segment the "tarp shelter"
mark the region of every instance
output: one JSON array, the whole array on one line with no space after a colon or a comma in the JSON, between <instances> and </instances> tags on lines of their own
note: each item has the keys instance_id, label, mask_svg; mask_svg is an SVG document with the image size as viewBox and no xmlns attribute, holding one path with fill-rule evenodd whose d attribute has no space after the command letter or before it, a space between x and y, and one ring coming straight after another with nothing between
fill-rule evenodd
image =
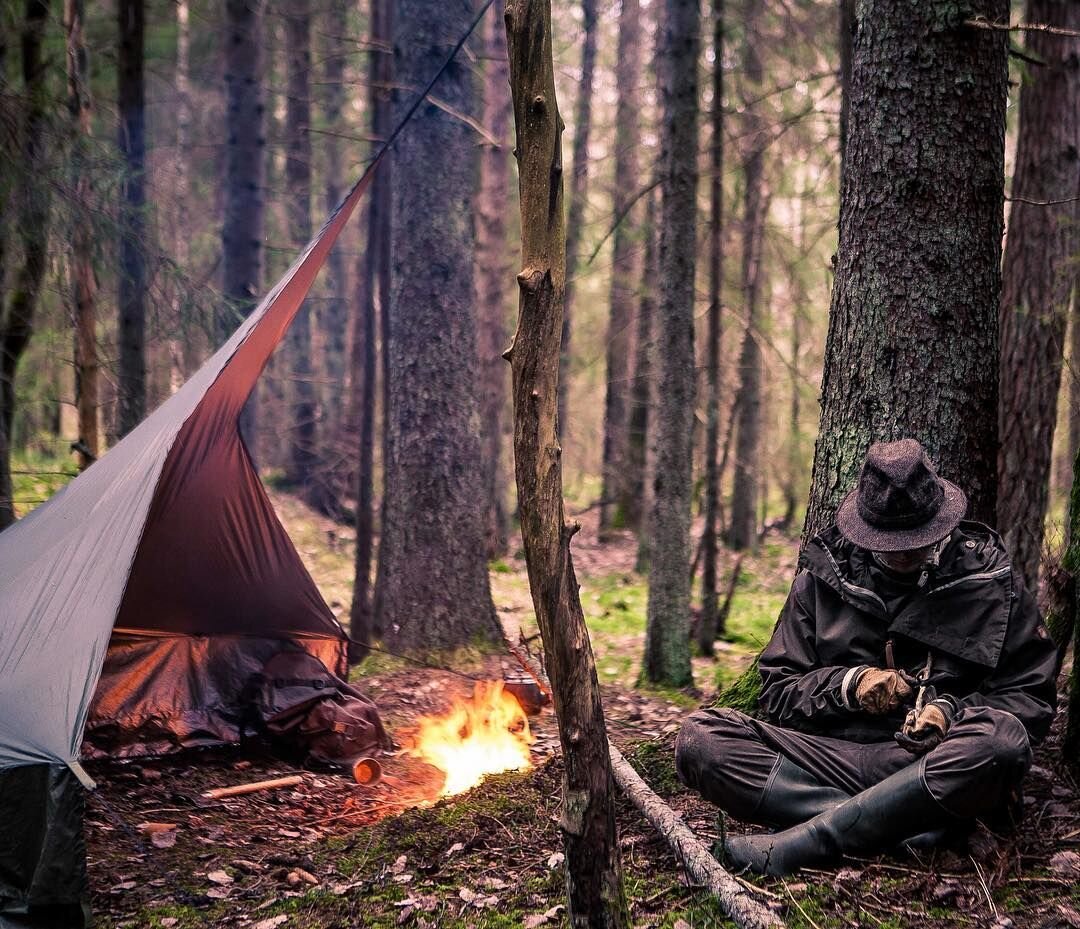
<instances>
[{"instance_id":1,"label":"tarp shelter","mask_svg":"<svg viewBox=\"0 0 1080 929\"><path fill-rule=\"evenodd\" d=\"M85 851L82 835L83 787L92 785L79 763L83 743L116 746L118 752L154 752L173 746L235 739L239 687L284 646L302 648L343 674L347 641L277 518L239 434L239 415L265 364L300 307L328 253L372 176L370 168L280 281L227 342L177 393L65 489L0 534L0 925L17 925L18 912L56 906L78 907L86 893Z\"/></svg>"}]
</instances>

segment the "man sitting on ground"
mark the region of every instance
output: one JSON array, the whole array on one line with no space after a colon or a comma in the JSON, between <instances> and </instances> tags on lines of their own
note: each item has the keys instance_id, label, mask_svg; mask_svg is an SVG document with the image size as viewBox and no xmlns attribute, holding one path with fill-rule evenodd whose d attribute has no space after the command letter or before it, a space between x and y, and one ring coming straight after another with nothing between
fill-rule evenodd
<instances>
[{"instance_id":1,"label":"man sitting on ground","mask_svg":"<svg viewBox=\"0 0 1080 929\"><path fill-rule=\"evenodd\" d=\"M1055 709L1055 649L1033 599L1014 570L998 535L983 524L961 521L968 503L961 489L938 476L919 442L906 439L871 446L856 488L841 503L835 524L809 542L778 625L760 657L761 705L768 723L729 709L707 709L689 716L676 742L676 764L680 779L736 818L784 830L772 834L727 837L722 848L731 868L775 875L836 862L843 855L879 852L914 836L947 829L1016 805L1034 744L1047 734Z\"/></svg>"}]
</instances>

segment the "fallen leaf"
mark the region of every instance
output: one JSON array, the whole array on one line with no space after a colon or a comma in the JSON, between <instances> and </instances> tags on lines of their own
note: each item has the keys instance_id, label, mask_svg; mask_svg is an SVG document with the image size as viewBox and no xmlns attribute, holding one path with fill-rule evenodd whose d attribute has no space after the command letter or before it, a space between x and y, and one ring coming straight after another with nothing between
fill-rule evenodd
<instances>
[{"instance_id":1,"label":"fallen leaf","mask_svg":"<svg viewBox=\"0 0 1080 929\"><path fill-rule=\"evenodd\" d=\"M207 878L215 884L224 885L233 883L233 878L226 872L222 870L215 870L207 874Z\"/></svg>"},{"instance_id":2,"label":"fallen leaf","mask_svg":"<svg viewBox=\"0 0 1080 929\"><path fill-rule=\"evenodd\" d=\"M483 878L482 885L489 890L500 890L505 889L508 885L507 883L499 878L492 876Z\"/></svg>"},{"instance_id":3,"label":"fallen leaf","mask_svg":"<svg viewBox=\"0 0 1080 929\"><path fill-rule=\"evenodd\" d=\"M259 873L263 870L263 866L259 863L243 859L236 859L232 861L232 866L249 874L255 874Z\"/></svg>"},{"instance_id":4,"label":"fallen leaf","mask_svg":"<svg viewBox=\"0 0 1080 929\"><path fill-rule=\"evenodd\" d=\"M407 862L407 857L404 855L400 855L394 862L390 869L392 874L401 874L405 870Z\"/></svg>"},{"instance_id":5,"label":"fallen leaf","mask_svg":"<svg viewBox=\"0 0 1080 929\"><path fill-rule=\"evenodd\" d=\"M110 890L114 892L119 891L124 891L134 889L137 885L135 881L124 881L113 886Z\"/></svg>"},{"instance_id":6,"label":"fallen leaf","mask_svg":"<svg viewBox=\"0 0 1080 929\"><path fill-rule=\"evenodd\" d=\"M159 920L160 924L163 929L170 929L179 922L178 918L172 917L164 917Z\"/></svg>"},{"instance_id":7,"label":"fallen leaf","mask_svg":"<svg viewBox=\"0 0 1080 929\"><path fill-rule=\"evenodd\" d=\"M1072 851L1061 851L1052 856L1049 863L1049 868L1056 873L1067 876L1071 876L1080 875L1080 853Z\"/></svg>"},{"instance_id":8,"label":"fallen leaf","mask_svg":"<svg viewBox=\"0 0 1080 929\"><path fill-rule=\"evenodd\" d=\"M417 900L411 896L408 896L405 900L393 902L393 906L398 907L412 907L417 904Z\"/></svg>"},{"instance_id":9,"label":"fallen leaf","mask_svg":"<svg viewBox=\"0 0 1080 929\"><path fill-rule=\"evenodd\" d=\"M565 859L564 853L556 852L549 857L547 861L547 866L551 869L558 867Z\"/></svg>"},{"instance_id":10,"label":"fallen leaf","mask_svg":"<svg viewBox=\"0 0 1080 929\"><path fill-rule=\"evenodd\" d=\"M260 921L251 928L253 929L276 929L289 919L289 915L283 914Z\"/></svg>"},{"instance_id":11,"label":"fallen leaf","mask_svg":"<svg viewBox=\"0 0 1080 929\"><path fill-rule=\"evenodd\" d=\"M459 890L458 897L469 905L480 896L470 889L462 886Z\"/></svg>"},{"instance_id":12,"label":"fallen leaf","mask_svg":"<svg viewBox=\"0 0 1080 929\"><path fill-rule=\"evenodd\" d=\"M545 911L544 916L549 920L557 918L559 914L565 910L565 904L558 904Z\"/></svg>"},{"instance_id":13,"label":"fallen leaf","mask_svg":"<svg viewBox=\"0 0 1080 929\"><path fill-rule=\"evenodd\" d=\"M283 829L279 829L279 835L289 838L301 838L301 833L297 831L281 828Z\"/></svg>"},{"instance_id":14,"label":"fallen leaf","mask_svg":"<svg viewBox=\"0 0 1080 929\"><path fill-rule=\"evenodd\" d=\"M691 929L690 924L686 920L679 918L674 923L673 929Z\"/></svg>"},{"instance_id":15,"label":"fallen leaf","mask_svg":"<svg viewBox=\"0 0 1080 929\"><path fill-rule=\"evenodd\" d=\"M141 833L148 835L177 830L177 824L173 823L149 822L142 822L137 827Z\"/></svg>"},{"instance_id":16,"label":"fallen leaf","mask_svg":"<svg viewBox=\"0 0 1080 929\"><path fill-rule=\"evenodd\" d=\"M524 929L535 929L547 923L548 921L547 917L542 914L536 914L525 917L523 924Z\"/></svg>"},{"instance_id":17,"label":"fallen leaf","mask_svg":"<svg viewBox=\"0 0 1080 929\"><path fill-rule=\"evenodd\" d=\"M207 889L206 896L212 899L216 899L220 900L227 899L229 895L229 891L225 889L217 887Z\"/></svg>"},{"instance_id":18,"label":"fallen leaf","mask_svg":"<svg viewBox=\"0 0 1080 929\"><path fill-rule=\"evenodd\" d=\"M448 849L446 853L446 857L450 857L456 853L462 851L464 848L464 843L460 842L456 842Z\"/></svg>"},{"instance_id":19,"label":"fallen leaf","mask_svg":"<svg viewBox=\"0 0 1080 929\"><path fill-rule=\"evenodd\" d=\"M302 868L297 868L296 873L301 880L313 885L318 885L320 882L319 878L310 872Z\"/></svg>"},{"instance_id":20,"label":"fallen leaf","mask_svg":"<svg viewBox=\"0 0 1080 929\"><path fill-rule=\"evenodd\" d=\"M392 876L392 880L397 883L409 883L414 879L414 875L411 873L405 873Z\"/></svg>"},{"instance_id":21,"label":"fallen leaf","mask_svg":"<svg viewBox=\"0 0 1080 929\"><path fill-rule=\"evenodd\" d=\"M152 833L150 837L152 846L156 848L167 849L175 846L177 839L177 834L175 830L165 831Z\"/></svg>"}]
</instances>

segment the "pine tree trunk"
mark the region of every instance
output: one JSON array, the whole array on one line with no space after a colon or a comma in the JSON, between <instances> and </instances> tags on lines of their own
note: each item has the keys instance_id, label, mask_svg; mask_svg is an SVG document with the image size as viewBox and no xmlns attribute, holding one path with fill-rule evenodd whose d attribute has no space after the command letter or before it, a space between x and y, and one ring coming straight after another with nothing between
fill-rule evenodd
<instances>
[{"instance_id":1,"label":"pine tree trunk","mask_svg":"<svg viewBox=\"0 0 1080 929\"><path fill-rule=\"evenodd\" d=\"M1068 425L1068 454L1067 459L1071 468L1080 452L1080 273L1073 272L1073 289L1069 324L1070 340L1069 387L1068 394L1069 402ZM1071 475L1069 483L1075 480L1075 475ZM1065 532L1071 531L1068 523Z\"/></svg>"},{"instance_id":2,"label":"pine tree trunk","mask_svg":"<svg viewBox=\"0 0 1080 929\"><path fill-rule=\"evenodd\" d=\"M506 364L502 356L507 344L507 282L509 278L509 260L506 220L509 208L510 165L507 141L512 111L505 33L502 22L503 3L499 0L485 16L483 37L485 50L483 125L498 144L484 143L481 151L480 186L477 202L477 258L476 273L479 315L478 335L480 358L479 394L481 439L483 451L483 499L487 508L486 521L487 553L489 558L501 557L507 550L510 526L505 504L507 481L502 455L505 398L508 390Z\"/></svg>"},{"instance_id":3,"label":"pine tree trunk","mask_svg":"<svg viewBox=\"0 0 1080 929\"><path fill-rule=\"evenodd\" d=\"M96 334L96 277L94 269L94 230L89 219L95 206L92 172L88 163L88 146L91 136L92 99L90 93L88 58L85 42L85 0L66 0L64 16L67 38L68 107L72 120L72 145L71 162L72 188L76 210L72 216L70 273L73 305L75 389L78 418L78 464L82 471L99 456L98 411L98 364Z\"/></svg>"},{"instance_id":4,"label":"pine tree trunk","mask_svg":"<svg viewBox=\"0 0 1080 929\"><path fill-rule=\"evenodd\" d=\"M560 140L562 125L556 98L551 43L549 0L507 0L506 17L519 169L523 268L518 277L520 292L518 331L508 355L512 366L515 433L514 449L522 537L534 606L545 649L564 760L562 827L571 927L621 929L632 925L623 886L615 817L614 786L599 687L570 551L573 528L565 524L557 417L560 339L566 266Z\"/></svg>"},{"instance_id":5,"label":"pine tree trunk","mask_svg":"<svg viewBox=\"0 0 1080 929\"><path fill-rule=\"evenodd\" d=\"M1063 759L1075 771L1080 771L1080 657L1080 621L1076 621L1080 608L1080 456L1073 461L1073 478L1068 515L1069 525L1068 536L1069 540L1063 561L1065 570L1071 573L1076 604L1073 613L1072 634L1073 660L1067 686L1067 723L1062 748ZM1068 643L1059 643L1059 648L1063 653Z\"/></svg>"},{"instance_id":6,"label":"pine tree trunk","mask_svg":"<svg viewBox=\"0 0 1080 929\"><path fill-rule=\"evenodd\" d=\"M19 362L32 337L34 317L46 269L50 206L50 190L45 180L47 151L44 132L48 109L47 63L42 53L42 45L49 14L49 0L27 0L21 40L23 94L21 149L18 154L28 179L14 192L14 207L22 250L23 264L17 269L7 312L0 319L0 432L4 436L0 449L0 531L15 520L10 458L12 449L15 406L15 379Z\"/></svg>"},{"instance_id":7,"label":"pine tree trunk","mask_svg":"<svg viewBox=\"0 0 1080 929\"><path fill-rule=\"evenodd\" d=\"M689 648L690 592L690 513L692 489L692 440L695 382L694 325L694 294L696 255L696 205L698 133L698 59L700 40L698 0L666 0L662 42L660 90L663 103L661 169L663 173L659 265L660 293L657 332L658 402L655 495L650 523L650 560L648 612L643 678L652 683L680 687L693 684Z\"/></svg>"},{"instance_id":8,"label":"pine tree trunk","mask_svg":"<svg viewBox=\"0 0 1080 929\"><path fill-rule=\"evenodd\" d=\"M327 258L327 296L318 315L318 329L321 335L322 353L313 352L313 357L319 358L318 374L325 384L319 400L321 430L317 448L318 468L308 501L317 509L332 518L343 519L346 514L342 499L345 493L346 475L353 473L346 427L347 367L347 333L349 314L345 249L333 248ZM320 137L325 169L325 199L327 212L334 209L343 195L342 183L345 175L340 134L344 131L346 39L348 24L345 5L334 3L327 7L321 21L319 57L323 61L321 107L326 133Z\"/></svg>"},{"instance_id":9,"label":"pine tree trunk","mask_svg":"<svg viewBox=\"0 0 1080 929\"><path fill-rule=\"evenodd\" d=\"M616 108L614 214L621 219L614 230L611 278L610 309L606 351L607 366L603 433L600 529L602 540L606 530L631 524L630 511L636 509L627 480L628 419L632 386L630 372L635 298L640 272L639 211L631 201L638 196L640 173L637 152L641 143L639 126L642 34L640 0L622 0L619 22L616 79L619 94Z\"/></svg>"},{"instance_id":10,"label":"pine tree trunk","mask_svg":"<svg viewBox=\"0 0 1080 929\"><path fill-rule=\"evenodd\" d=\"M568 276L565 287L565 305L562 323L561 346L561 362L563 375L559 380L559 404L558 427L560 439L566 434L571 357L571 333L575 279L578 268L581 236L587 195L588 173L588 144L591 125L591 111L597 43L597 0L581 0L583 27L581 74L575 106L571 185L566 238Z\"/></svg>"},{"instance_id":11,"label":"pine tree trunk","mask_svg":"<svg viewBox=\"0 0 1080 929\"><path fill-rule=\"evenodd\" d=\"M656 226L656 191L651 191L648 195L642 233L645 244L637 319L634 380L628 430L628 479L638 510L630 517L637 527L638 543L635 570L643 573L648 571L650 528L648 521L652 508L654 460L651 437L655 429L655 405L657 400L653 359L655 352L655 317L658 240Z\"/></svg>"},{"instance_id":12,"label":"pine tree trunk","mask_svg":"<svg viewBox=\"0 0 1080 929\"><path fill-rule=\"evenodd\" d=\"M1029 589L1037 589L1050 478L1051 460L1070 296L1074 275L1070 266L1080 247L1080 40L1036 30L1025 33L1025 53L1043 65L1030 64L1021 89L1018 141L1003 267L1000 313L1001 341L997 518L1008 548ZM1046 24L1077 33L1080 28L1080 3L1057 0L1027 0L1024 22Z\"/></svg>"},{"instance_id":13,"label":"pine tree trunk","mask_svg":"<svg viewBox=\"0 0 1080 929\"><path fill-rule=\"evenodd\" d=\"M350 614L350 634L361 646L350 650L352 660L360 660L375 636L371 590L371 566L374 547L374 440L377 361L376 342L376 290L383 282L384 257L389 251L389 224L384 221L392 159L388 157L378 167L368 199L364 247L358 267L359 291L354 322L350 362L352 389L350 401L350 434L356 437L357 444L354 586ZM387 0L370 0L370 29L373 46L368 58L368 109L371 121L371 135L378 145L387 135L390 116L389 81L391 49L379 47L391 41L387 31Z\"/></svg>"},{"instance_id":14,"label":"pine tree trunk","mask_svg":"<svg viewBox=\"0 0 1080 929\"><path fill-rule=\"evenodd\" d=\"M912 436L925 444L945 477L957 482L969 493L971 517L993 523L996 491L998 336L1007 40L1003 32L966 27L962 20L978 15L993 23L1008 20L1005 0L979 0L961 8L945 0L909 5L863 0L854 47L850 124L841 208L840 238L822 388L822 412L804 541L830 524L839 501L854 484L870 442Z\"/></svg>"},{"instance_id":15,"label":"pine tree trunk","mask_svg":"<svg viewBox=\"0 0 1080 929\"><path fill-rule=\"evenodd\" d=\"M125 435L141 421L146 411L146 302L147 278L145 257L146 221L146 182L144 79L144 0L118 0L119 37L117 69L118 73L119 147L124 163L119 223L121 231L119 260L118 335L119 340L118 405L117 429L119 436Z\"/></svg>"},{"instance_id":16,"label":"pine tree trunk","mask_svg":"<svg viewBox=\"0 0 1080 929\"><path fill-rule=\"evenodd\" d=\"M222 231L223 270L222 285L224 300L216 319L216 345L223 343L255 306L262 287L264 193L266 148L261 43L263 0L226 0L225 68L226 104L226 168L224 221ZM256 450L255 393L246 405L241 421L241 429L250 454Z\"/></svg>"},{"instance_id":17,"label":"pine tree trunk","mask_svg":"<svg viewBox=\"0 0 1080 929\"><path fill-rule=\"evenodd\" d=\"M707 421L705 441L705 522L702 540L702 607L698 643L703 655L713 656L715 638L724 631L718 624L717 564L718 560L718 518L720 489L718 451L719 437L719 410L721 399L720 363L722 330L721 323L723 267L722 236L723 151L723 70L724 0L713 0L713 72L709 248L709 295L707 361Z\"/></svg>"},{"instance_id":18,"label":"pine tree trunk","mask_svg":"<svg viewBox=\"0 0 1080 929\"><path fill-rule=\"evenodd\" d=\"M294 248L301 249L311 237L311 166L312 150L310 132L311 115L310 78L311 57L310 20L310 0L288 0L284 17L286 46L286 141L285 179L288 192L287 207L290 237ZM287 336L287 352L290 381L286 386L286 395L289 399L289 454L286 476L306 501L313 498L316 464L316 400L313 375L310 301L305 301L290 327Z\"/></svg>"},{"instance_id":19,"label":"pine tree trunk","mask_svg":"<svg viewBox=\"0 0 1080 929\"><path fill-rule=\"evenodd\" d=\"M386 547L376 600L386 641L399 648L420 650L459 646L478 640L503 641L491 598L485 553L480 440L474 425L478 413L474 379L477 366L474 265L475 245L469 209L475 191L479 152L470 126L427 101L395 146L395 163L392 294L392 324L390 334L390 407L387 422L391 447L383 532ZM434 8L424 0L397 0L395 25L396 81L406 88L422 87L444 58L447 38L462 35L474 16L470 0L448 0ZM473 112L476 90L469 64L456 59L439 78L439 100L458 112Z\"/></svg>"},{"instance_id":20,"label":"pine tree trunk","mask_svg":"<svg viewBox=\"0 0 1080 929\"><path fill-rule=\"evenodd\" d=\"M741 283L746 324L739 360L739 391L735 437L735 460L730 535L731 547L737 551L756 548L759 524L758 512L762 468L760 458L762 423L762 356L760 342L761 253L767 209L764 188L765 128L761 117L749 102L759 97L763 73L757 45L760 40L757 30L762 8L760 0L750 0L745 11L745 30L742 55L744 111L743 130L746 148L743 160L744 190Z\"/></svg>"},{"instance_id":21,"label":"pine tree trunk","mask_svg":"<svg viewBox=\"0 0 1080 929\"><path fill-rule=\"evenodd\" d=\"M177 269L188 274L190 257L190 212L188 199L191 194L190 186L192 106L190 84L190 0L176 0L177 55L175 75L176 105L176 156L173 171L175 183L174 201L176 213L171 225L173 229L173 252ZM174 286L173 309L173 324L175 329L170 341L171 363L171 389L174 393L199 366L196 327L193 320L185 318L185 302L181 286L178 282Z\"/></svg>"},{"instance_id":22,"label":"pine tree trunk","mask_svg":"<svg viewBox=\"0 0 1080 929\"><path fill-rule=\"evenodd\" d=\"M843 176L849 130L853 42L856 25L856 0L839 0L839 23L838 38L840 65L840 86L841 94L839 128L839 145L841 184Z\"/></svg>"}]
</instances>

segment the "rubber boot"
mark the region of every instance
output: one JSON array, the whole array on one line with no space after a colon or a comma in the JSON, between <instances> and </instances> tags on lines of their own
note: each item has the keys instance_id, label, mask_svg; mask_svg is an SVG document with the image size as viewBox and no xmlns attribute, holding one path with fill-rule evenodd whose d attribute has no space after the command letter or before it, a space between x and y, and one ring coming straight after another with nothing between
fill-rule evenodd
<instances>
[{"instance_id":1,"label":"rubber boot","mask_svg":"<svg viewBox=\"0 0 1080 929\"><path fill-rule=\"evenodd\" d=\"M804 867L827 866L835 863L844 855L866 854L888 848L905 837L955 822L930 793L924 783L925 759L905 768L852 798L802 824L772 835L729 837L723 844L727 864L734 871L749 870L773 876L788 875Z\"/></svg>"},{"instance_id":2,"label":"rubber boot","mask_svg":"<svg viewBox=\"0 0 1080 929\"><path fill-rule=\"evenodd\" d=\"M798 765L784 756L780 756L762 794L762 798L752 817L753 821L784 828L804 822L850 799L850 795L841 789L824 785Z\"/></svg>"}]
</instances>

